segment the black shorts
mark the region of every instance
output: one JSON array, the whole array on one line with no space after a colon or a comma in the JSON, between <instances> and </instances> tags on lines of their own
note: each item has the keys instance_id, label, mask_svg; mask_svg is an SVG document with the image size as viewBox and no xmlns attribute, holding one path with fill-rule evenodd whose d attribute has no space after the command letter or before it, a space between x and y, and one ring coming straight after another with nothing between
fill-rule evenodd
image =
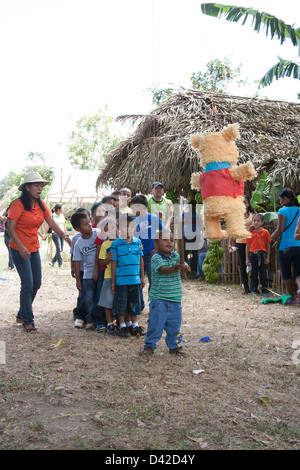
<instances>
[{"instance_id":1,"label":"black shorts","mask_svg":"<svg viewBox=\"0 0 300 470\"><path fill-rule=\"evenodd\" d=\"M291 268L293 264L293 273L295 278L300 276L300 246L293 246L279 251L279 261L283 280L287 280L292 278L292 272Z\"/></svg>"}]
</instances>

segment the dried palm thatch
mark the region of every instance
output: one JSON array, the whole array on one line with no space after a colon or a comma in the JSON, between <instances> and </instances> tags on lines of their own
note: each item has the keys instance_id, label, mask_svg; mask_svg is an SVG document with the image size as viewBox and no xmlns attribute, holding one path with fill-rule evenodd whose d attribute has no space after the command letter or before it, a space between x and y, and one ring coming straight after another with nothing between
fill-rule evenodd
<instances>
[{"instance_id":1,"label":"dried palm thatch","mask_svg":"<svg viewBox=\"0 0 300 470\"><path fill-rule=\"evenodd\" d=\"M196 171L201 171L198 152L190 146L190 136L195 133L218 130L232 123L239 123L241 137L236 141L239 151L239 164L251 160L258 173L258 178L250 183L253 189L262 172L266 170L270 177L279 176L283 186L291 187L295 192L300 193L300 106L295 103L219 95L214 95L213 101L216 119L212 119L212 101L210 93L187 91L173 95L161 104L148 115L140 116L119 116L118 121L140 121L133 135L120 143L106 158L106 166L97 179L97 185L108 184L115 188L128 187L135 193L149 193L151 183L155 180L162 181L167 189L186 196L190 193L190 175Z\"/></svg>"}]
</instances>

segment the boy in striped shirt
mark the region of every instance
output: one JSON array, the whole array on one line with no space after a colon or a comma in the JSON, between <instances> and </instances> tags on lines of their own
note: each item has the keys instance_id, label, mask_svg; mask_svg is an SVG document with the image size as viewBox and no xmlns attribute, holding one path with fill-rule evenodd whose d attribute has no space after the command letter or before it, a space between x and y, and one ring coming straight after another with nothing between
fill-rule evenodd
<instances>
[{"instance_id":1,"label":"boy in striped shirt","mask_svg":"<svg viewBox=\"0 0 300 470\"><path fill-rule=\"evenodd\" d=\"M164 329L166 332L166 343L169 348L169 352L173 354L184 354L181 344L181 337L180 330L182 318L182 310L181 306L182 294L182 284L180 272L183 269L190 273L190 267L185 263L180 265L180 259L178 254L174 252L174 241L173 234L167 230L162 230L155 235L154 245L157 251L152 258L152 281L149 296L150 305L148 327L146 338L144 343L144 347L141 353L147 355L153 353L156 348L156 343L161 339Z\"/></svg>"}]
</instances>

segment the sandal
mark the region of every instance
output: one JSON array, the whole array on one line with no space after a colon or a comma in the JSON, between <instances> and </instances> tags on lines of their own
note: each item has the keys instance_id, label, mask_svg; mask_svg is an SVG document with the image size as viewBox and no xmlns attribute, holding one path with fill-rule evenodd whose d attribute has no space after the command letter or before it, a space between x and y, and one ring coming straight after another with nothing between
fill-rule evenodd
<instances>
[{"instance_id":1,"label":"sandal","mask_svg":"<svg viewBox=\"0 0 300 470\"><path fill-rule=\"evenodd\" d=\"M33 325L24 325L23 323L23 326L24 330L28 333L39 333L38 329Z\"/></svg>"},{"instance_id":2,"label":"sandal","mask_svg":"<svg viewBox=\"0 0 300 470\"><path fill-rule=\"evenodd\" d=\"M292 300L292 298L290 298L284 303L287 304L298 304L298 301L296 300Z\"/></svg>"}]
</instances>

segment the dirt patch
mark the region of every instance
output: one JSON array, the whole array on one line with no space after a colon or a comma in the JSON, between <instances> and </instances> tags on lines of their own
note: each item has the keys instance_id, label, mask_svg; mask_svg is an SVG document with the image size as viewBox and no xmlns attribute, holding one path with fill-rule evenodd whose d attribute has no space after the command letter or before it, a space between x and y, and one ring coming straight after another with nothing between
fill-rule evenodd
<instances>
[{"instance_id":1,"label":"dirt patch","mask_svg":"<svg viewBox=\"0 0 300 470\"><path fill-rule=\"evenodd\" d=\"M183 320L183 343L187 356L183 358L170 356L163 337L154 356L149 359L138 355L144 339L133 337L126 339L111 337L101 333L76 330L73 326L73 310L77 294L74 281L66 264L62 269L52 268L43 260L43 284L34 303L36 322L41 332L37 335L28 335L14 322L18 307L19 281L17 273L8 270L2 258L1 280L0 285L1 301L0 340L6 345L6 365L0 365L0 449L85 449L136 450L263 449L299 449L300 438L299 421L299 381L300 365L292 342L300 340L300 307L277 304L261 305L261 299L243 295L240 286L210 285L192 280L184 281ZM140 318L140 324L147 328L148 306ZM208 335L213 341L205 343L198 340Z\"/></svg>"}]
</instances>

